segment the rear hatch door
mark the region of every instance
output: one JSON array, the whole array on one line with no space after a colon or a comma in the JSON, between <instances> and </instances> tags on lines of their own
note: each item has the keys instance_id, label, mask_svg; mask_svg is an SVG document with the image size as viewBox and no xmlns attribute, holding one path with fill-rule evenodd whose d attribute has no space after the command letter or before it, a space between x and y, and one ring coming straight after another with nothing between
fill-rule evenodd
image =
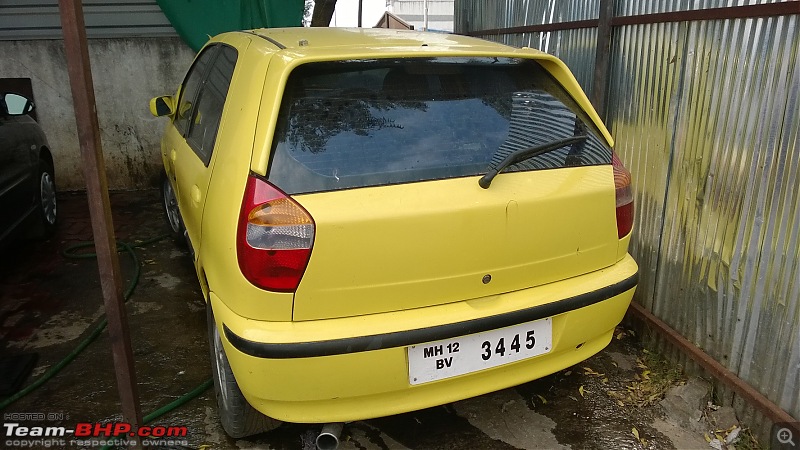
<instances>
[{"instance_id":1,"label":"rear hatch door","mask_svg":"<svg viewBox=\"0 0 800 450\"><path fill-rule=\"evenodd\" d=\"M494 295L561 280L609 266L615 262L617 247L614 186L610 150L586 117L559 84L534 61L452 58L305 64L294 71L289 80L277 126L268 179L302 205L313 218L316 230L310 261L294 297L294 321L353 316L422 307ZM588 138L510 166L485 190L477 180L511 153L578 135Z\"/></svg>"}]
</instances>

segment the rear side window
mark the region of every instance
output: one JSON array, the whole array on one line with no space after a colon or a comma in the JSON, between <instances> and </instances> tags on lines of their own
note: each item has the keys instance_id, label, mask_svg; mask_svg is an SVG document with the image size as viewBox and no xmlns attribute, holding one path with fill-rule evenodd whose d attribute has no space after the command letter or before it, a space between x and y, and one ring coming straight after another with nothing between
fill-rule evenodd
<instances>
[{"instance_id":1,"label":"rear side window","mask_svg":"<svg viewBox=\"0 0 800 450\"><path fill-rule=\"evenodd\" d=\"M210 68L197 97L196 105L191 126L186 138L190 146L206 166L209 164L214 146L224 106L238 55L236 50L232 47L221 45L219 53Z\"/></svg>"},{"instance_id":2,"label":"rear side window","mask_svg":"<svg viewBox=\"0 0 800 450\"><path fill-rule=\"evenodd\" d=\"M431 59L380 60L306 64L294 70L287 84L277 125L268 177L271 182L289 194L303 193L480 175L499 163L511 152L582 134L590 136L584 141L510 166L505 171L523 171L553 169L571 166L610 164L611 152L587 117L557 82L534 61L492 58L435 58Z\"/></svg>"},{"instance_id":3,"label":"rear side window","mask_svg":"<svg viewBox=\"0 0 800 450\"><path fill-rule=\"evenodd\" d=\"M219 49L219 45L213 45L204 49L193 64L186 76L181 89L177 112L174 121L174 125L182 135L185 135L190 125L196 99L207 69Z\"/></svg>"}]
</instances>

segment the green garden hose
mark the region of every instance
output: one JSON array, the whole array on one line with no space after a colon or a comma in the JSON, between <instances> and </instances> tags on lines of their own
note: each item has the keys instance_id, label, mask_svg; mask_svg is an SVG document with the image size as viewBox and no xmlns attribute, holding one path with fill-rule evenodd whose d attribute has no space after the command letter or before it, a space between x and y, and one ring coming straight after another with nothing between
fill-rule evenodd
<instances>
[{"instance_id":1,"label":"green garden hose","mask_svg":"<svg viewBox=\"0 0 800 450\"><path fill-rule=\"evenodd\" d=\"M212 386L212 379L209 379L191 391L181 397L166 405L149 414L143 418L143 425L145 425L165 414L171 411L202 394L206 390ZM114 445L106 445L100 448L102 450L110 450Z\"/></svg>"},{"instance_id":2,"label":"green garden hose","mask_svg":"<svg viewBox=\"0 0 800 450\"><path fill-rule=\"evenodd\" d=\"M4 409L33 391L51 379L78 356L88 345L98 338L108 324L105 316L95 327L89 335L85 338L65 357L29 385L16 393L0 402L0 410ZM132 245L121 241L117 241L117 252L127 252L133 261L134 269L134 274L123 295L125 302L131 297L139 281L141 274L141 264L133 248L139 248L159 241L169 236L164 235L136 243ZM143 418L144 425L200 395L211 386L213 380L209 379L185 395L149 414ZM70 259L81 259L96 258L96 253L89 252L83 253L77 250L93 247L95 243L89 242L84 242L67 247L61 252L64 257ZM111 448L111 446L105 446L103 450Z\"/></svg>"},{"instance_id":3,"label":"green garden hose","mask_svg":"<svg viewBox=\"0 0 800 450\"><path fill-rule=\"evenodd\" d=\"M73 360L92 342L98 338L107 325L107 319L103 318L89 335L84 339L65 357L55 365L49 369L31 384L9 397L0 402L0 410L4 409L36 389L53 377ZM166 235L151 239L132 245L118 241L117 246L117 252L125 251L130 255L133 261L135 270L134 275L124 293L124 298L126 302L133 293L140 277L141 267L137 256L133 248L145 246L165 238ZM64 257L70 259L82 259L95 258L97 253L80 253L75 251L84 248L92 247L95 243L89 242L69 246L61 252Z\"/></svg>"}]
</instances>

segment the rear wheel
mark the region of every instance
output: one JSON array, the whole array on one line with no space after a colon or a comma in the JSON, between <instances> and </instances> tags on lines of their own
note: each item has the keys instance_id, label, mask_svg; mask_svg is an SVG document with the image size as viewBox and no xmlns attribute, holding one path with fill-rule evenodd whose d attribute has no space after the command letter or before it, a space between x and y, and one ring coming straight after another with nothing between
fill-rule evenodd
<instances>
[{"instance_id":1,"label":"rear wheel","mask_svg":"<svg viewBox=\"0 0 800 450\"><path fill-rule=\"evenodd\" d=\"M37 187L37 216L38 220L37 235L41 237L46 237L50 235L55 231L57 224L57 210L56 187L53 165L45 159L40 159L39 164Z\"/></svg>"},{"instance_id":2,"label":"rear wheel","mask_svg":"<svg viewBox=\"0 0 800 450\"><path fill-rule=\"evenodd\" d=\"M185 243L184 235L185 229L180 213L175 192L166 174L162 178L161 193L163 208L164 206L165 217L170 228L170 233L175 241L182 245Z\"/></svg>"},{"instance_id":3,"label":"rear wheel","mask_svg":"<svg viewBox=\"0 0 800 450\"><path fill-rule=\"evenodd\" d=\"M220 418L223 428L227 434L234 438L240 438L272 430L279 426L281 422L266 416L253 408L244 397L236 382L223 347L220 335L214 319L210 304L207 309L208 330L214 386Z\"/></svg>"}]
</instances>

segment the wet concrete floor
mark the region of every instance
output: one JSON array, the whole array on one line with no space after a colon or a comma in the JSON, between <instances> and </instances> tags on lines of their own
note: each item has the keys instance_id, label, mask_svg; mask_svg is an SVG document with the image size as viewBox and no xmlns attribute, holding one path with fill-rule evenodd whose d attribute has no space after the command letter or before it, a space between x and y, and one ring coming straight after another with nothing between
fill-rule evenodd
<instances>
[{"instance_id":1,"label":"wet concrete floor","mask_svg":"<svg viewBox=\"0 0 800 450\"><path fill-rule=\"evenodd\" d=\"M648 365L648 356L634 335L620 327L608 348L581 364L539 380L510 389L439 407L399 415L347 424L341 437L343 449L629 449L709 448L699 433L668 424L658 403L659 392L648 383L656 370ZM23 241L3 250L0 260L0 356L36 353L39 359L27 384L58 362L92 331L104 313L96 260L66 258L61 252L92 237L85 194L67 193L59 197L60 224L57 234L45 242ZM167 239L136 249L142 274L127 305L142 409L146 415L210 379L204 304L187 251ZM73 426L78 422L101 422L121 419L109 338L105 332L52 380L3 410L4 424L24 413L43 413L45 420L23 420L23 425ZM227 437L219 424L212 389L157 420L152 424L189 427L185 445L172 448L217 449L311 449L320 425L286 424L271 432L238 441ZM166 233L157 191L111 193L117 239L133 244ZM126 284L135 274L133 259L123 252L119 257ZM81 448L74 442L68 442L68 448Z\"/></svg>"}]
</instances>

